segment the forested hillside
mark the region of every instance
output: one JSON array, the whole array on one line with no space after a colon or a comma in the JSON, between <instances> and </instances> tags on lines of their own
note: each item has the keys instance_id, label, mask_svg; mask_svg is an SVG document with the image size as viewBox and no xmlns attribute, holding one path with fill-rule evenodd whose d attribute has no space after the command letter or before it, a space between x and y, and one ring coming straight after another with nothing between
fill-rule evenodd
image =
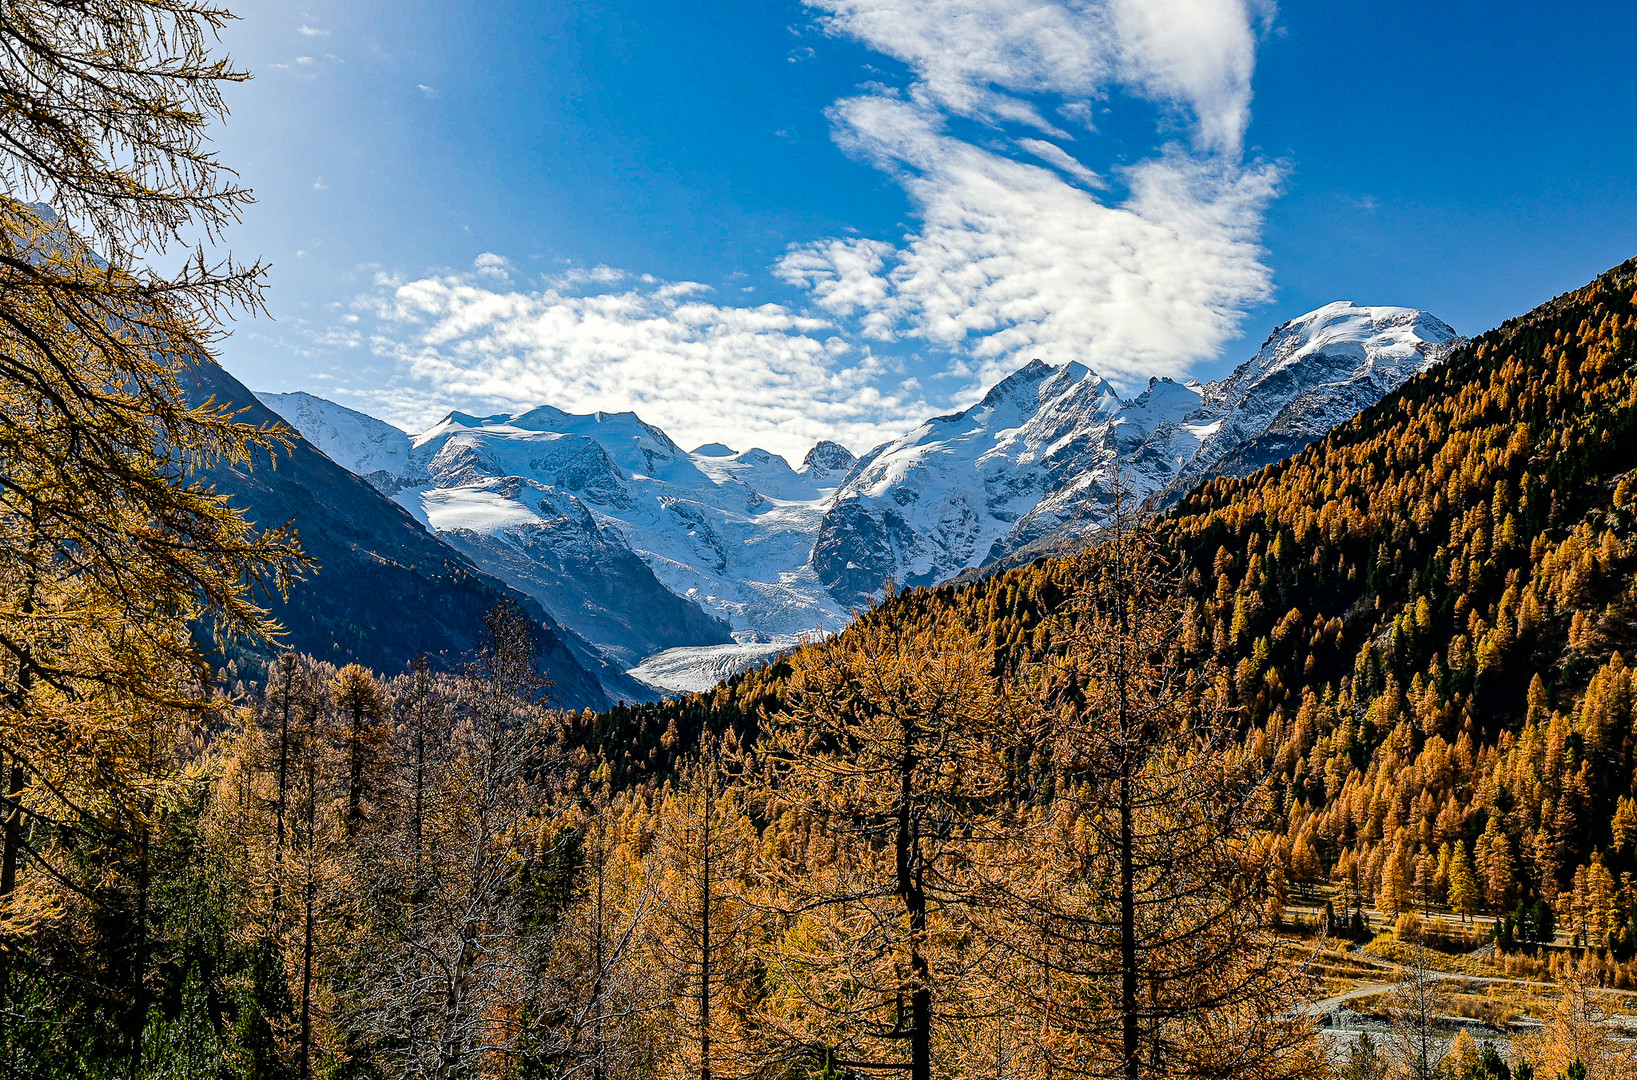
<instances>
[{"instance_id":1,"label":"forested hillside","mask_svg":"<svg viewBox=\"0 0 1637 1080\"><path fill-rule=\"evenodd\" d=\"M1287 826L1281 855L1295 883L1345 882L1352 901L1396 912L1427 902L1495 912L1544 898L1562 925L1630 952L1637 803L1633 802L1634 603L1637 440L1636 260L1482 336L1303 453L1245 478L1212 480L1149 527L1190 601L1183 645L1193 659L1220 662L1249 747L1273 770ZM1070 613L1101 559L1095 550L1072 558L1043 561L966 587L905 592L864 617L865 624L910 625L929 620L981 634L993 656L995 678L1017 677L1069 648ZM687 740L702 726L746 731L782 708L790 667L775 664L708 695L604 714L588 739L634 776L661 762L667 729Z\"/></svg>"},{"instance_id":2,"label":"forested hillside","mask_svg":"<svg viewBox=\"0 0 1637 1080\"><path fill-rule=\"evenodd\" d=\"M1503 325L1296 459L1250 479L1214 482L1191 496L1157 529L1186 562L1201 648L1234 665L1233 691L1253 729L1251 740L1280 776L1289 810L1290 866L1299 880L1341 875L1382 907L1403 908L1417 889L1448 900L1469 854L1480 895L1452 897L1461 906L1502 910L1525 898L1543 898L1593 942L1613 933L1629 952L1631 891L1613 888L1633 867L1633 700L1626 658L1637 645L1633 622L1633 467L1637 465L1634 263L1623 264L1588 286Z\"/></svg>"}]
</instances>

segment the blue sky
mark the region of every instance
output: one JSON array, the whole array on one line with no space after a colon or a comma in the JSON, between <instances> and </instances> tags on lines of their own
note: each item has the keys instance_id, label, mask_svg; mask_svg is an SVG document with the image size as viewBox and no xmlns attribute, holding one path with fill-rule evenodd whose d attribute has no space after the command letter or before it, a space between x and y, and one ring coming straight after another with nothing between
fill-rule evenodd
<instances>
[{"instance_id":1,"label":"blue sky","mask_svg":"<svg viewBox=\"0 0 1637 1080\"><path fill-rule=\"evenodd\" d=\"M1480 331L1637 253L1637 145L1631 58L1637 51L1637 4L1263 3L1252 0L714 0L563 0L555 3L263 2L242 6L227 47L257 78L234 91L217 146L261 198L229 241L236 254L269 259L272 319L242 322L224 348L225 365L256 389L312 391L416 429L452 408L491 412L547 403L575 411L633 409L687 445L716 440L795 455L823 436L862 450L928 416L971 403L986 385L1031 358L1083 362L1128 389L1155 375L1215 377L1249 356L1277 323L1335 299L1428 308L1466 334Z\"/></svg>"}]
</instances>

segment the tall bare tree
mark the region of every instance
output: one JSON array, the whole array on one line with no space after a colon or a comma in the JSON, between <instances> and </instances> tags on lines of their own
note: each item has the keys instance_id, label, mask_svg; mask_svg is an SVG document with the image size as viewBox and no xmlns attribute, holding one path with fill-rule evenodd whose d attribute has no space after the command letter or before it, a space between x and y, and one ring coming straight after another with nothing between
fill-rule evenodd
<instances>
[{"instance_id":1,"label":"tall bare tree","mask_svg":"<svg viewBox=\"0 0 1637 1080\"><path fill-rule=\"evenodd\" d=\"M978 898L970 867L986 845L1000 843L1009 823L1006 807L1008 730L1004 710L995 695L989 655L974 638L950 627L897 627L869 612L843 637L816 644L796 654L787 712L766 719L758 754L765 804L761 812L785 834L764 844L775 853L765 866L773 905L788 925L768 955L770 991L760 1014L770 1033L783 1041L784 1052L823 1067L859 1072L904 1071L914 1080L965 1067L956 1058L967 1041L948 1035L990 1009L982 1000L967 921Z\"/></svg>"},{"instance_id":2,"label":"tall bare tree","mask_svg":"<svg viewBox=\"0 0 1637 1080\"><path fill-rule=\"evenodd\" d=\"M478 660L444 690L449 700L435 701L440 691L424 670L410 676L409 737L398 745L411 758L398 774L413 787L392 824L373 835L365 872L373 920L366 937L359 1024L382 1062L404 1077L447 1078L512 1071L540 1047L540 1025L561 1020L561 1008L539 1000L563 924L563 912L538 894L537 880L583 844L583 831L553 829L549 813L560 804L567 776L558 720L538 702L547 683L538 672L534 626L519 608L505 606L488 615L486 640ZM455 718L436 755L426 754L427 726L438 712Z\"/></svg>"},{"instance_id":3,"label":"tall bare tree","mask_svg":"<svg viewBox=\"0 0 1637 1080\"><path fill-rule=\"evenodd\" d=\"M654 868L654 966L665 972L671 1013L679 1023L672 1067L675 1076L709 1080L745 1076L759 1067L761 1047L751 1028L756 949L762 928L760 911L754 900L753 863L757 852L758 833L743 807L744 792L729 764L738 757L705 732L696 755L684 767L674 788L663 793L656 806L653 844L647 859Z\"/></svg>"},{"instance_id":4,"label":"tall bare tree","mask_svg":"<svg viewBox=\"0 0 1637 1080\"><path fill-rule=\"evenodd\" d=\"M1444 1028L1444 1019L1450 1003L1450 995L1442 977L1430 969L1423 935L1418 930L1411 963L1402 971L1402 980L1393 990L1389 999L1389 1008L1394 1024L1392 1040L1396 1056L1412 1080L1435 1080L1444 1075L1443 1064L1451 1046L1451 1038Z\"/></svg>"},{"instance_id":5,"label":"tall bare tree","mask_svg":"<svg viewBox=\"0 0 1637 1080\"><path fill-rule=\"evenodd\" d=\"M1270 811L1257 763L1245 756L1219 674L1182 653L1187 604L1174 569L1165 564L1149 534L1136 526L1118 489L1102 543L1081 558L1081 597L1053 634L1063 650L1042 671L1033 737L1045 775L1036 784L1049 794L994 882L1016 922L1000 921L1000 940L1008 945L1007 980L1042 1023L1032 1051L1049 1072L1126 1078L1300 1076L1317 1069L1307 1024L1292 1012L1300 987L1297 968L1281 960L1256 890L1273 868L1255 842Z\"/></svg>"}]
</instances>

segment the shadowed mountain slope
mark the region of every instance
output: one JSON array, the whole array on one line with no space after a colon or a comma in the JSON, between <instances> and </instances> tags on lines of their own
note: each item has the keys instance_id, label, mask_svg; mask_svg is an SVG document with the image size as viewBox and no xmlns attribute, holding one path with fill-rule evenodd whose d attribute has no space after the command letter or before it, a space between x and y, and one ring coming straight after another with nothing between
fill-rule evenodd
<instances>
[{"instance_id":1,"label":"shadowed mountain slope","mask_svg":"<svg viewBox=\"0 0 1637 1080\"><path fill-rule=\"evenodd\" d=\"M286 646L338 664L355 661L388 674L400 671L422 653L444 668L454 666L473 653L481 639L483 614L507 598L520 602L539 626L542 667L556 684L553 696L564 707L603 707L615 699L640 700L652 695L548 617L535 602L485 573L428 532L397 504L298 437L288 451L251 469L218 466L203 475L219 490L230 493L252 521L268 525L295 521L304 550L318 561L319 570L297 586L288 600L273 597L270 607L287 631ZM280 426L283 422L222 368L214 367L194 372L198 395L244 407L247 422Z\"/></svg>"}]
</instances>

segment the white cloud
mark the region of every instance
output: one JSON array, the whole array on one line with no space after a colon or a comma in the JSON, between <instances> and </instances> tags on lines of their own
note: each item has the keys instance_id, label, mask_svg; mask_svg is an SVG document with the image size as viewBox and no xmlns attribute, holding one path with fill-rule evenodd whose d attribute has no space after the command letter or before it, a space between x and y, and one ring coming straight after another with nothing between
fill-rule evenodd
<instances>
[{"instance_id":1,"label":"white cloud","mask_svg":"<svg viewBox=\"0 0 1637 1080\"><path fill-rule=\"evenodd\" d=\"M329 36L330 32L328 29L318 28L308 25L302 25L297 28L297 32L301 35L310 38L319 38Z\"/></svg>"},{"instance_id":2,"label":"white cloud","mask_svg":"<svg viewBox=\"0 0 1637 1080\"><path fill-rule=\"evenodd\" d=\"M588 285L610 286L629 279L631 275L622 270L600 264L593 267L572 267L554 276L550 281L553 286L559 288L571 288ZM644 283L653 284L657 281L649 275L643 275L641 279Z\"/></svg>"},{"instance_id":3,"label":"white cloud","mask_svg":"<svg viewBox=\"0 0 1637 1080\"><path fill-rule=\"evenodd\" d=\"M1054 2L1007 0L806 0L830 32L850 36L908 65L917 77L916 91L932 105L952 113L981 119L1021 121L1048 132L1053 127L1023 95L1053 94L1073 100L1097 97L1114 83L1136 89L1161 102L1186 105L1196 117L1202 144L1235 150L1247 119L1255 57L1255 22L1271 17L1272 5L1264 0L1058 0Z\"/></svg>"},{"instance_id":4,"label":"white cloud","mask_svg":"<svg viewBox=\"0 0 1637 1080\"><path fill-rule=\"evenodd\" d=\"M522 410L546 402L574 412L634 410L685 444L718 440L742 447L754 444L798 458L820 438L838 438L861 451L927 414L927 403L880 389L891 382L876 358L837 335L828 320L801 315L779 305L729 306L702 299L709 290L697 283L642 281L606 268L566 272L532 292L492 288L484 271L497 266L491 256L479 259L476 273L409 280L383 276L364 306L378 321L371 345L411 380L365 393L387 418L414 430L452 406Z\"/></svg>"},{"instance_id":5,"label":"white cloud","mask_svg":"<svg viewBox=\"0 0 1637 1080\"><path fill-rule=\"evenodd\" d=\"M895 319L891 307L892 288L883 275L886 260L896 254L894 246L885 242L855 238L834 238L790 249L776 268L776 273L788 283L808 290L821 307L841 316L861 316L867 336L883 339L892 338Z\"/></svg>"},{"instance_id":6,"label":"white cloud","mask_svg":"<svg viewBox=\"0 0 1637 1080\"><path fill-rule=\"evenodd\" d=\"M1196 143L1207 149L1237 154L1249 119L1252 75L1255 67L1256 37L1254 24L1259 17L1271 17L1271 4L1265 7L1250 0L1110 0L1115 40L1120 51L1124 80L1157 102L1186 105L1197 119Z\"/></svg>"},{"instance_id":7,"label":"white cloud","mask_svg":"<svg viewBox=\"0 0 1637 1080\"><path fill-rule=\"evenodd\" d=\"M1030 138L1022 138L1017 141L1020 148L1053 165L1061 171L1079 181L1084 186L1101 189L1108 186L1107 182L1098 174L1084 165L1056 144L1042 140Z\"/></svg>"},{"instance_id":8,"label":"white cloud","mask_svg":"<svg viewBox=\"0 0 1637 1080\"><path fill-rule=\"evenodd\" d=\"M480 254L474 259L473 265L476 276L493 279L504 280L509 278L511 270L511 262L503 256L493 253L485 252Z\"/></svg>"},{"instance_id":9,"label":"white cloud","mask_svg":"<svg viewBox=\"0 0 1637 1080\"><path fill-rule=\"evenodd\" d=\"M908 65L916 75L918 91L935 106L966 117L1019 121L1046 131L1056 131L1033 105L1014 95L1044 93L1088 96L1109 80L1113 61L1105 45L1107 16L1098 3L1021 3L1016 0L806 0L810 6L826 13L821 20L830 32L850 36Z\"/></svg>"},{"instance_id":10,"label":"white cloud","mask_svg":"<svg viewBox=\"0 0 1637 1080\"><path fill-rule=\"evenodd\" d=\"M843 144L899 176L922 224L900 247L875 241L834 239L794 247L778 267L785 280L808 289L817 305L841 317L858 316L864 333L890 337L893 329L950 349L965 350L983 362L979 380L991 380L1034 355L1055 363L1078 360L1115 380L1185 372L1191 363L1213 355L1238 329L1242 309L1267 297L1271 283L1257 241L1262 211L1278 180L1273 169L1244 169L1175 151L1123 171L1129 195L1114 206L1046 169L955 139L916 104L867 95L841 102L833 112Z\"/></svg>"},{"instance_id":11,"label":"white cloud","mask_svg":"<svg viewBox=\"0 0 1637 1080\"><path fill-rule=\"evenodd\" d=\"M1079 359L1115 380L1184 372L1237 334L1243 309L1270 296L1271 280L1259 242L1265 208L1278 189L1279 168L1242 162L1259 20L1272 16L1265 0L805 0L831 34L851 36L907 65L912 77L906 88L878 87L836 103L829 112L836 143L894 177L908 194L918 223L899 242L833 238L793 245L776 269L784 280L807 290L818 308L855 323L867 338L914 337L978 359L982 380L1034 355L1055 362ZM1150 157L1108 170L1125 191L1111 196L1109 181L1061 145L1073 138L1045 117L1055 114L1092 139L1090 102L1113 102L1116 89L1150 100L1186 123L1187 145L1174 145L1159 131ZM995 134L982 145L953 133L950 118L983 120Z\"/></svg>"}]
</instances>

